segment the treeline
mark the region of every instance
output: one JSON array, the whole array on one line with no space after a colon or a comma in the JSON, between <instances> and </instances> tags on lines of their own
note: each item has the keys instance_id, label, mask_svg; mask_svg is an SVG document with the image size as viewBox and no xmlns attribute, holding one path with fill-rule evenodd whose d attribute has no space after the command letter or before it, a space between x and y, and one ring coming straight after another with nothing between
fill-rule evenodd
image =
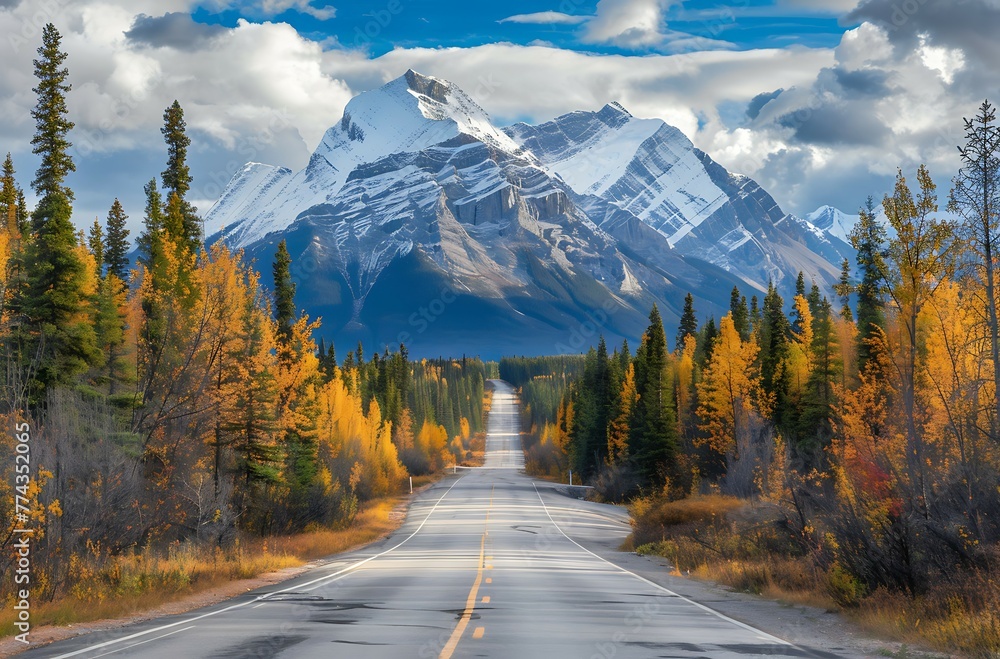
<instances>
[{"instance_id":1,"label":"treeline","mask_svg":"<svg viewBox=\"0 0 1000 659\"><path fill-rule=\"evenodd\" d=\"M506 357L501 359L498 368L499 377L518 388L520 396L522 429L522 442L525 453L526 467L529 473L562 479L570 468L566 455L566 446L560 434L553 431L552 420L556 418L566 391L570 384L583 374L584 358L578 355L531 357Z\"/></svg>"},{"instance_id":2,"label":"treeline","mask_svg":"<svg viewBox=\"0 0 1000 659\"><path fill-rule=\"evenodd\" d=\"M855 596L886 589L917 595L991 565L1000 549L1000 492L1000 346L997 309L996 257L1000 227L1000 135L993 108L985 102L977 116L967 122L961 169L944 203L925 167L918 168L913 184L900 171L893 190L881 201L888 227L876 221L875 202L869 198L849 239L858 254L854 266L846 260L832 300L799 276L794 297L785 301L772 285L760 298L733 289L730 312L718 321L699 323L689 295L671 352L656 308L634 357L625 346L609 354L603 342L586 356L584 374L570 386L550 424L575 468L612 497L655 492L672 499L713 491L777 503L802 555L847 584ZM963 599L954 606L976 608L975 601Z\"/></svg>"},{"instance_id":3,"label":"treeline","mask_svg":"<svg viewBox=\"0 0 1000 659\"><path fill-rule=\"evenodd\" d=\"M226 547L242 532L263 535L350 524L364 500L399 491L407 473L423 474L465 457L472 435L481 430L485 365L476 359L409 362L405 347L365 355L362 345L338 362L334 348L316 340L321 323L297 310L287 248L280 244L265 287L260 274L222 244L204 247L200 218L187 198L192 180L186 158L191 143L180 104L175 101L164 113L167 168L147 184L142 233L137 238L138 264L131 264L125 208L115 199L104 224L96 220L88 234L78 233L71 222L73 194L65 179L75 168L70 149L66 96L70 88L58 31L48 24L35 66L37 100L34 151L42 161L32 183L39 203L29 212L9 154L3 168L0 239L0 414L5 426L0 495L3 505L0 564L6 582L11 576L15 493L29 501L36 593L52 596L69 588L78 561L187 541ZM31 436L30 468L14 467L14 423L28 423Z\"/></svg>"}]
</instances>

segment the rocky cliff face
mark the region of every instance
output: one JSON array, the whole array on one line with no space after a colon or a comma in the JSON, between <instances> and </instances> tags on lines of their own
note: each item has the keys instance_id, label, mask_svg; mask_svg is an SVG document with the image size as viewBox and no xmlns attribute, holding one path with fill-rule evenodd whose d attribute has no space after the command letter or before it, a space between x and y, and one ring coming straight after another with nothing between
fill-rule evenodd
<instances>
[{"instance_id":1,"label":"rocky cliff face","mask_svg":"<svg viewBox=\"0 0 1000 659\"><path fill-rule=\"evenodd\" d=\"M269 262L280 239L288 240L299 285L299 305L322 318L328 338L339 342L361 340L374 347L405 341L416 355L459 354L550 353L584 350L603 332L610 340L637 339L653 302L660 305L667 323L674 322L686 291L697 295L699 311L721 315L735 284L749 296L772 281L793 281L798 270L829 281L838 275L839 249L809 223L783 214L774 200L751 179L731 174L693 146L680 132L658 120L638 120L615 103L597 112L576 112L537 126L495 127L483 110L453 84L409 71L402 77L350 101L340 122L328 131L305 169L298 172L252 163L236 176L205 219L213 238L244 249L261 264Z\"/></svg>"}]
</instances>

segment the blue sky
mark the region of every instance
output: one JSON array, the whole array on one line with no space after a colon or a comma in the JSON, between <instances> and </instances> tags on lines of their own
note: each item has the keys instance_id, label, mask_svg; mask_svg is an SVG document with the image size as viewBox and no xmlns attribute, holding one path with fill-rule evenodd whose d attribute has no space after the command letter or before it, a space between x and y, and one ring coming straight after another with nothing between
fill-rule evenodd
<instances>
[{"instance_id":1,"label":"blue sky","mask_svg":"<svg viewBox=\"0 0 1000 659\"><path fill-rule=\"evenodd\" d=\"M581 21L597 13L597 0L562 1L519 0L503 3L447 2L428 0L399 0L395 3L351 2L337 5L335 16L328 20L321 20L292 8L275 15L271 19L288 22L304 35L319 41L333 37L346 48L364 45L375 58L395 48L456 46L470 47L499 42L509 42L522 45L543 41L564 49L583 49L591 52L625 54L658 50L654 47L635 49L604 43L580 44L581 23L539 24L504 19L572 8L570 12L558 12ZM670 6L664 13L664 21L671 29L708 39L729 41L738 49L763 48L783 48L793 44L811 47L833 48L839 41L845 30L838 13L827 8L789 5L779 6L768 0L742 0L726 3L715 0L694 0ZM220 10L201 6L193 15L198 22L234 27L247 11L238 7Z\"/></svg>"},{"instance_id":2,"label":"blue sky","mask_svg":"<svg viewBox=\"0 0 1000 659\"><path fill-rule=\"evenodd\" d=\"M540 122L573 110L594 110L617 100L637 117L658 118L675 126L723 166L756 179L788 211L803 215L826 203L854 213L869 194L879 198L890 189L898 167L909 173L926 162L944 194L957 167L955 146L962 140L962 119L1000 88L1000 2L993 0L520 0L505 3L365 0L0 0L0 146L0 155L11 150L24 188L37 164L31 152L32 60L43 23L51 21L63 32L73 90L68 98L78 170L69 180L76 193L75 222L86 227L119 196L137 229L142 212L142 186L162 171L165 154L159 130L164 108L177 98L185 109L192 144L193 199L203 212L209 209L230 179L249 160L300 169L351 98L414 69L458 84L501 124L517 121Z\"/></svg>"}]
</instances>

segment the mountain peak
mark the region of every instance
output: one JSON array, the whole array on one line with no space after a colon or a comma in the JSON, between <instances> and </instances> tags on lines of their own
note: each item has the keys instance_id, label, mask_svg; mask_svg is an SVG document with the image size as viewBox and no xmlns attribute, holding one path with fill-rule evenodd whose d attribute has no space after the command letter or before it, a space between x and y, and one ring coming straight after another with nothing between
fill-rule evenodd
<instances>
[{"instance_id":1,"label":"mountain peak","mask_svg":"<svg viewBox=\"0 0 1000 659\"><path fill-rule=\"evenodd\" d=\"M412 91L432 99L440 103L448 103L448 98L452 85L446 81L422 74L409 68L402 77Z\"/></svg>"},{"instance_id":2,"label":"mountain peak","mask_svg":"<svg viewBox=\"0 0 1000 659\"><path fill-rule=\"evenodd\" d=\"M619 101L611 101L603 107L600 113L603 114L620 114L626 116L624 117L632 118L633 116Z\"/></svg>"}]
</instances>

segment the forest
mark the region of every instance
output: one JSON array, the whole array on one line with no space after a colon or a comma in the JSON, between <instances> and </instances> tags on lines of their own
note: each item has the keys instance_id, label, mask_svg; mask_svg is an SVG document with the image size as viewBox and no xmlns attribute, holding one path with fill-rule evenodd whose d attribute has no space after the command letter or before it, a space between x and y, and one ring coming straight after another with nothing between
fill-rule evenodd
<instances>
[{"instance_id":1,"label":"forest","mask_svg":"<svg viewBox=\"0 0 1000 659\"><path fill-rule=\"evenodd\" d=\"M0 497L5 502L0 537L0 588L13 594L14 528L27 526L34 530L33 596L40 602L68 595L87 602L155 589L177 565L150 574L123 559L206 551L210 562L256 538L350 526L370 501L402 492L408 475L421 476L467 460L475 435L482 433L486 366L478 359L410 361L405 346L367 353L360 343L340 359L322 337L321 322L297 310L289 253L282 242L267 277L221 243L205 248L200 219L186 197L191 184L184 110L176 101L164 111L165 170L146 185L141 234L130 244L126 212L117 199L110 201L107 219L78 234L71 220L74 195L65 178L75 169L67 133L74 127L67 114L68 72L57 29L47 26L35 65L37 104L32 114L38 128L31 144L41 163L31 183L39 202L29 210L10 154L4 162L0 195L0 370L0 418L3 424ZM30 465L15 466L15 428L30 428ZM15 495L30 503L28 519L15 519Z\"/></svg>"},{"instance_id":2,"label":"forest","mask_svg":"<svg viewBox=\"0 0 1000 659\"><path fill-rule=\"evenodd\" d=\"M900 170L893 189L880 200L868 199L850 236L857 260L843 262L841 278L829 296L799 273L793 298L785 301L773 284L766 292L732 290L730 309L723 318L699 319L689 294L670 349L658 309L652 308L648 326L633 356L627 343L610 351L603 340L585 356L582 375L563 386L560 368L522 383L524 400L547 411L543 418L528 418L532 446L548 448L548 458L529 464L538 473L566 478L569 468L586 479L605 500L632 501L636 544L689 570L714 562L713 579L743 564L729 582L758 591L771 586L796 590L806 583L843 606L859 607L892 600L907 602L891 623L919 633L944 647L992 657L1000 650L1000 590L996 585L1000 540L1000 349L998 329L997 252L1000 236L1000 132L994 108L985 101L974 118L965 120L960 171L943 195L924 166L911 179ZM732 521L732 510L744 516L743 524Z\"/></svg>"}]
</instances>

